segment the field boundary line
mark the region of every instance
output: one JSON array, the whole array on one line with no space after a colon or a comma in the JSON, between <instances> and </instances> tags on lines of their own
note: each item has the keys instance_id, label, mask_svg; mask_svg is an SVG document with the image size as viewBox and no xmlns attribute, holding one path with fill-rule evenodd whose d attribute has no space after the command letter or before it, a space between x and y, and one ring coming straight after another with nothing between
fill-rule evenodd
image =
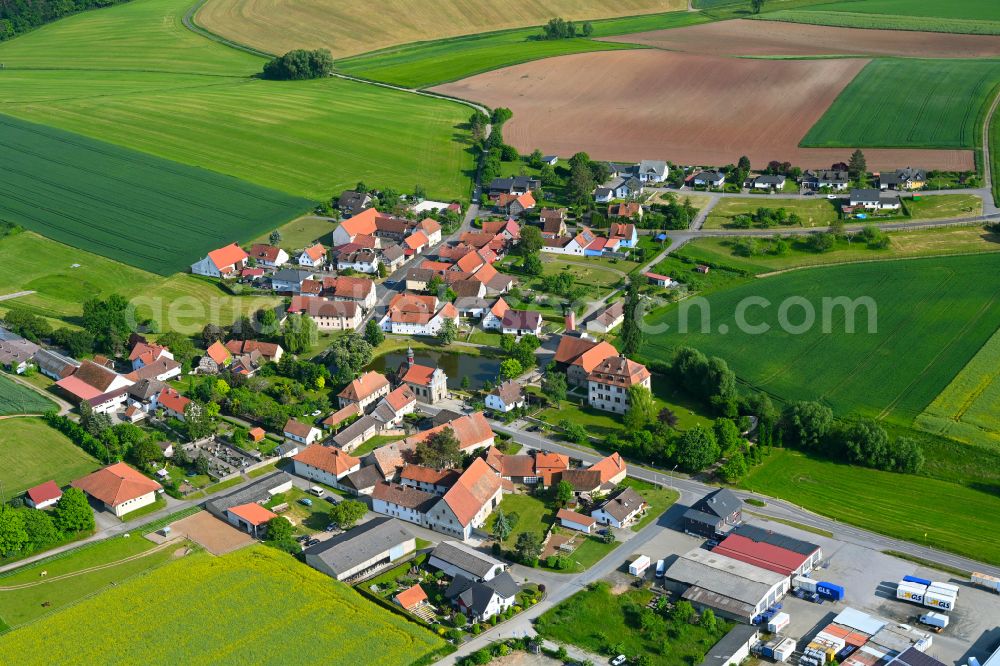
<instances>
[{"instance_id":1,"label":"field boundary line","mask_svg":"<svg viewBox=\"0 0 1000 666\"><path fill-rule=\"evenodd\" d=\"M754 278L765 278L801 270L858 264L897 261L905 261L954 257L996 254L1000 252L1000 244L996 250L981 250L966 252L959 252L940 254L864 259L798 266L757 274Z\"/></svg>"},{"instance_id":2,"label":"field boundary line","mask_svg":"<svg viewBox=\"0 0 1000 666\"><path fill-rule=\"evenodd\" d=\"M102 570L140 559L165 549L168 546L183 541L185 537L178 537L169 541L159 544L148 550L116 561L103 564L49 578L45 578L32 582L9 586L0 586L0 593L4 592L22 590L73 577Z\"/></svg>"}]
</instances>

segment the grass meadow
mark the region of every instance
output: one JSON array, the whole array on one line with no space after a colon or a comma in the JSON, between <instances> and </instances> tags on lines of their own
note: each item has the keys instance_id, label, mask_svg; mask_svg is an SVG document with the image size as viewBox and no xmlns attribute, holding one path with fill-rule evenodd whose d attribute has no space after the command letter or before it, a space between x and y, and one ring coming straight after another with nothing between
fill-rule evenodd
<instances>
[{"instance_id":1,"label":"grass meadow","mask_svg":"<svg viewBox=\"0 0 1000 666\"><path fill-rule=\"evenodd\" d=\"M637 46L583 38L552 40L537 40L541 28L534 27L405 44L338 60L336 64L338 70L351 75L416 88L430 87L499 68L539 59L589 51L631 49ZM685 26L708 22L707 18L697 13L674 12L670 13L593 21L593 38Z\"/></svg>"},{"instance_id":2,"label":"grass meadow","mask_svg":"<svg viewBox=\"0 0 1000 666\"><path fill-rule=\"evenodd\" d=\"M97 469L99 465L98 461L73 444L68 438L49 426L41 418L11 418L0 420L0 460L5 461L0 467L0 480L6 497L12 497L48 480L55 480L59 485L64 485Z\"/></svg>"},{"instance_id":3,"label":"grass meadow","mask_svg":"<svg viewBox=\"0 0 1000 666\"><path fill-rule=\"evenodd\" d=\"M789 500L808 509L869 530L956 553L994 564L1000 564L1000 540L998 536L1000 497L949 482L842 465L809 457L801 453L776 449L763 464L754 468L740 484L743 488Z\"/></svg>"},{"instance_id":4,"label":"grass meadow","mask_svg":"<svg viewBox=\"0 0 1000 666\"><path fill-rule=\"evenodd\" d=\"M253 78L265 61L197 35L183 27L180 20L191 4L189 0L137 0L125 4L73 15L0 45L0 113L57 127L314 200L328 197L361 180L410 192L418 183L437 199L467 198L473 159L468 147L469 133L463 126L471 111L463 105L337 79L297 82L274 82Z\"/></svg>"},{"instance_id":5,"label":"grass meadow","mask_svg":"<svg viewBox=\"0 0 1000 666\"><path fill-rule=\"evenodd\" d=\"M993 445L1000 452L1000 354L1000 330L990 339L916 420L916 425L924 430L965 442Z\"/></svg>"},{"instance_id":6,"label":"grass meadow","mask_svg":"<svg viewBox=\"0 0 1000 666\"><path fill-rule=\"evenodd\" d=\"M871 61L841 93L802 140L801 146L812 147L959 148L975 148L987 105L1000 82L1000 60L916 59L894 59L884 58Z\"/></svg>"},{"instance_id":7,"label":"grass meadow","mask_svg":"<svg viewBox=\"0 0 1000 666\"><path fill-rule=\"evenodd\" d=\"M55 407L55 403L37 392L18 383L0 374L0 416L23 414L41 414Z\"/></svg>"},{"instance_id":8,"label":"grass meadow","mask_svg":"<svg viewBox=\"0 0 1000 666\"><path fill-rule=\"evenodd\" d=\"M697 238L684 246L677 254L699 263L731 266L757 274L810 266L956 254L971 254L1000 251L1000 234L989 233L981 227L970 226L895 232L889 232L890 246L885 249L874 249L856 240L837 239L832 249L821 254L808 247L806 238L795 236L786 237L789 247L787 254L777 255L773 253L773 241L762 238L758 243L759 253L747 258L735 253L736 242L733 238L715 237Z\"/></svg>"},{"instance_id":9,"label":"grass meadow","mask_svg":"<svg viewBox=\"0 0 1000 666\"><path fill-rule=\"evenodd\" d=\"M197 552L164 566L0 637L0 652L19 655L22 664L100 663L112 652L120 664L154 661L194 664L234 663L287 664L290 646L294 646L295 662L327 662L332 654L341 663L368 663L374 653L387 666L411 664L443 647L445 642L432 633L368 601L348 587L274 549L262 546L243 549L218 558ZM88 636L86 641L51 641L51 635Z\"/></svg>"},{"instance_id":10,"label":"grass meadow","mask_svg":"<svg viewBox=\"0 0 1000 666\"><path fill-rule=\"evenodd\" d=\"M846 0L805 7L798 10L785 10L759 15L765 19L843 27L980 34L1000 34L1000 6L980 0L950 0L946 3L935 0Z\"/></svg>"},{"instance_id":11,"label":"grass meadow","mask_svg":"<svg viewBox=\"0 0 1000 666\"><path fill-rule=\"evenodd\" d=\"M744 198L724 198L719 201L706 218L703 227L707 229L729 228L732 224L732 218L744 214L750 214L761 208L777 209L784 208L790 213L795 213L801 218L803 227L813 227L828 226L838 218L837 201L819 197L811 199L786 199L778 200L762 197L755 198L751 196Z\"/></svg>"},{"instance_id":12,"label":"grass meadow","mask_svg":"<svg viewBox=\"0 0 1000 666\"><path fill-rule=\"evenodd\" d=\"M7 156L0 164L0 217L54 239L165 276L183 270L211 250L235 241L244 241L276 227L309 207L309 201L218 174L201 170L61 130L0 115L0 150Z\"/></svg>"},{"instance_id":13,"label":"grass meadow","mask_svg":"<svg viewBox=\"0 0 1000 666\"><path fill-rule=\"evenodd\" d=\"M668 360L676 346L691 346L727 360L742 382L785 399L820 400L830 405L839 416L866 415L908 425L938 396L1000 326L1000 295L989 280L982 279L1000 267L1000 257L990 254L912 260L899 263L871 262L790 272L747 282L667 309L647 319L647 324L670 327L659 333L649 332L641 355L647 360ZM854 333L847 333L844 307L831 307L824 317L822 298L870 298L875 308L857 307ZM815 314L815 324L797 334L779 325L779 311L785 302L795 304L786 311L789 324L798 325L804 321L802 302L808 302ZM767 335L743 332L737 324L737 307L749 297L766 299L768 306L754 305L742 313L750 326L768 325ZM687 309L688 332L683 332L681 311ZM708 329L702 329L702 313L708 313ZM867 332L874 319L875 333ZM829 333L823 332L825 318Z\"/></svg>"},{"instance_id":14,"label":"grass meadow","mask_svg":"<svg viewBox=\"0 0 1000 666\"><path fill-rule=\"evenodd\" d=\"M0 240L0 261L8 270L0 271L0 294L32 289L33 294L0 302L0 313L16 305L48 319L56 326L78 324L84 300L118 293L135 301L139 319L151 317L159 323L163 331L174 330L188 334L196 334L208 321L224 326L230 325L242 314L249 314L260 308L274 306L282 301L279 296L234 296L223 290L215 281L183 273L164 277L75 248L27 231ZM40 256L47 260L37 261Z\"/></svg>"}]
</instances>

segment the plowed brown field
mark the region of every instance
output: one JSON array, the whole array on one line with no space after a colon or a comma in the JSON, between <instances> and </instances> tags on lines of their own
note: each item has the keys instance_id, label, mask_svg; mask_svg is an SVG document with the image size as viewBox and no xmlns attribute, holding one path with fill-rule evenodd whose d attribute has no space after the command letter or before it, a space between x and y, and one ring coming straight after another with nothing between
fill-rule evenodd
<instances>
[{"instance_id":1,"label":"plowed brown field","mask_svg":"<svg viewBox=\"0 0 1000 666\"><path fill-rule=\"evenodd\" d=\"M1000 56L1000 39L994 36L883 30L873 30L738 19L668 30L653 31L615 37L602 38L602 41L626 42L674 51L710 55L785 55L789 56L840 55L906 56L932 58L968 58Z\"/></svg>"},{"instance_id":2,"label":"plowed brown field","mask_svg":"<svg viewBox=\"0 0 1000 666\"><path fill-rule=\"evenodd\" d=\"M495 106L511 107L514 118L504 126L505 139L524 153L538 147L545 152L566 156L585 150L593 159L618 160L667 159L680 164L729 164L746 154L756 166L772 160L789 161L804 168L828 166L848 158L852 149L798 148L798 142L866 63L866 59L792 60L738 59L647 50L587 53L558 57L497 70L433 88L442 93ZM868 167L876 169L918 164L927 169L972 170L972 151L865 149Z\"/></svg>"}]
</instances>

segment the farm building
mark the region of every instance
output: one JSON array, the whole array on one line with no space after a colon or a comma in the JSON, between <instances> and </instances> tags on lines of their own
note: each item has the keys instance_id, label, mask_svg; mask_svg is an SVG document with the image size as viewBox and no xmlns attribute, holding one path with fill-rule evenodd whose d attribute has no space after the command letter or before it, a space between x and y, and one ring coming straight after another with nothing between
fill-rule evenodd
<instances>
[{"instance_id":1,"label":"farm building","mask_svg":"<svg viewBox=\"0 0 1000 666\"><path fill-rule=\"evenodd\" d=\"M557 513L556 517L560 522L560 526L589 534L591 533L596 523L596 519L567 509L560 509Z\"/></svg>"},{"instance_id":2,"label":"farm building","mask_svg":"<svg viewBox=\"0 0 1000 666\"><path fill-rule=\"evenodd\" d=\"M84 491L88 496L103 504L105 508L120 518L125 514L155 502L157 493L162 490L162 486L157 482L150 479L123 462L119 462L72 482L72 486Z\"/></svg>"},{"instance_id":3,"label":"farm building","mask_svg":"<svg viewBox=\"0 0 1000 666\"><path fill-rule=\"evenodd\" d=\"M760 631L756 626L740 625L735 625L722 639L718 641L706 655L702 664L706 666L736 666L741 663L749 656L752 647L759 642Z\"/></svg>"},{"instance_id":4,"label":"farm building","mask_svg":"<svg viewBox=\"0 0 1000 666\"><path fill-rule=\"evenodd\" d=\"M26 491L26 501L27 505L36 509L43 509L56 504L62 495L61 489L54 481L50 480L45 482Z\"/></svg>"},{"instance_id":5,"label":"farm building","mask_svg":"<svg viewBox=\"0 0 1000 666\"><path fill-rule=\"evenodd\" d=\"M377 513L396 518L421 526L427 526L426 515L440 498L435 494L409 486L381 481L374 486L371 494L372 500L372 510Z\"/></svg>"},{"instance_id":6,"label":"farm building","mask_svg":"<svg viewBox=\"0 0 1000 666\"><path fill-rule=\"evenodd\" d=\"M665 578L684 590L681 596L697 607L711 608L720 615L747 623L782 598L790 588L789 577L722 555L696 548L681 556L666 569Z\"/></svg>"},{"instance_id":7,"label":"farm building","mask_svg":"<svg viewBox=\"0 0 1000 666\"><path fill-rule=\"evenodd\" d=\"M664 275L651 272L647 272L643 274L647 279L649 283L655 286L666 288L670 288L678 283L672 278Z\"/></svg>"},{"instance_id":8,"label":"farm building","mask_svg":"<svg viewBox=\"0 0 1000 666\"><path fill-rule=\"evenodd\" d=\"M707 495L702 498L686 511L683 517L684 531L712 538L720 533L726 532L742 522L742 503L738 497L728 489L722 488Z\"/></svg>"},{"instance_id":9,"label":"farm building","mask_svg":"<svg viewBox=\"0 0 1000 666\"><path fill-rule=\"evenodd\" d=\"M372 575L413 552L416 547L415 538L401 521L391 518L376 518L349 531L322 542L304 551L306 564L340 581L356 581Z\"/></svg>"},{"instance_id":10,"label":"farm building","mask_svg":"<svg viewBox=\"0 0 1000 666\"><path fill-rule=\"evenodd\" d=\"M58 381L73 374L77 368L81 365L79 361L62 355L54 351L46 349L39 349L34 356L34 360L42 374Z\"/></svg>"},{"instance_id":11,"label":"farm building","mask_svg":"<svg viewBox=\"0 0 1000 666\"><path fill-rule=\"evenodd\" d=\"M803 574L815 569L823 557L820 547L814 544L750 525L742 525L732 530L727 538L712 550L762 568L791 576Z\"/></svg>"},{"instance_id":12,"label":"farm building","mask_svg":"<svg viewBox=\"0 0 1000 666\"><path fill-rule=\"evenodd\" d=\"M271 499L275 495L288 491L292 488L293 480L291 476L284 472L274 472L228 494L210 500L204 505L208 512L220 519L229 522L227 511L231 508L250 503L261 503Z\"/></svg>"},{"instance_id":13,"label":"farm building","mask_svg":"<svg viewBox=\"0 0 1000 666\"><path fill-rule=\"evenodd\" d=\"M256 538L261 538L266 534L267 524L271 519L276 517L275 513L257 503L252 502L228 508L225 512L226 518L229 523Z\"/></svg>"},{"instance_id":14,"label":"farm building","mask_svg":"<svg viewBox=\"0 0 1000 666\"><path fill-rule=\"evenodd\" d=\"M428 561L429 565L440 570L449 576L456 577L461 575L476 581L488 581L507 570L508 565L466 544L456 541L442 541L431 553Z\"/></svg>"},{"instance_id":15,"label":"farm building","mask_svg":"<svg viewBox=\"0 0 1000 666\"><path fill-rule=\"evenodd\" d=\"M376 485L384 480L376 467L372 465L361 466L360 469L347 475L341 480L340 485L348 491L356 495L371 495Z\"/></svg>"}]
</instances>

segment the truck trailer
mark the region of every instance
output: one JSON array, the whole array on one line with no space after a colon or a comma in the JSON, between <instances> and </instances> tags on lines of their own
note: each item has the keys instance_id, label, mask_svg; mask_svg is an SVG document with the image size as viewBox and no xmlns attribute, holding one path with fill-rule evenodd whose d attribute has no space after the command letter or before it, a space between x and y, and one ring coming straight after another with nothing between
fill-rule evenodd
<instances>
[{"instance_id":1,"label":"truck trailer","mask_svg":"<svg viewBox=\"0 0 1000 666\"><path fill-rule=\"evenodd\" d=\"M777 633L786 627L787 627L790 622L790 617L788 613L784 612L780 612L768 621L767 626L768 631L772 633Z\"/></svg>"},{"instance_id":2,"label":"truck trailer","mask_svg":"<svg viewBox=\"0 0 1000 666\"><path fill-rule=\"evenodd\" d=\"M995 593L1000 593L1000 578L991 575L975 572L971 576L971 581L975 584L980 586Z\"/></svg>"},{"instance_id":3,"label":"truck trailer","mask_svg":"<svg viewBox=\"0 0 1000 666\"><path fill-rule=\"evenodd\" d=\"M635 576L643 576L650 565L651 561L649 557L645 555L640 555L629 564L629 573Z\"/></svg>"},{"instance_id":4,"label":"truck trailer","mask_svg":"<svg viewBox=\"0 0 1000 666\"><path fill-rule=\"evenodd\" d=\"M794 588L803 590L811 594L817 592L817 581L804 576L798 575L793 578L792 584Z\"/></svg>"},{"instance_id":5,"label":"truck trailer","mask_svg":"<svg viewBox=\"0 0 1000 666\"><path fill-rule=\"evenodd\" d=\"M827 582L818 582L816 588L816 592L822 597L834 601L839 601L844 599L845 594L845 590L842 586Z\"/></svg>"},{"instance_id":6,"label":"truck trailer","mask_svg":"<svg viewBox=\"0 0 1000 666\"><path fill-rule=\"evenodd\" d=\"M920 622L933 628L938 632L945 628L949 625L950 620L949 616L935 612L928 612L918 618Z\"/></svg>"},{"instance_id":7,"label":"truck trailer","mask_svg":"<svg viewBox=\"0 0 1000 666\"><path fill-rule=\"evenodd\" d=\"M905 575L902 580L905 582L913 583L925 586L929 586L933 583L930 580L910 575Z\"/></svg>"},{"instance_id":8,"label":"truck trailer","mask_svg":"<svg viewBox=\"0 0 1000 666\"><path fill-rule=\"evenodd\" d=\"M939 610L950 611L956 607L958 595L958 587L951 584L933 582L928 586L903 579L897 584L897 599L909 601Z\"/></svg>"}]
</instances>

